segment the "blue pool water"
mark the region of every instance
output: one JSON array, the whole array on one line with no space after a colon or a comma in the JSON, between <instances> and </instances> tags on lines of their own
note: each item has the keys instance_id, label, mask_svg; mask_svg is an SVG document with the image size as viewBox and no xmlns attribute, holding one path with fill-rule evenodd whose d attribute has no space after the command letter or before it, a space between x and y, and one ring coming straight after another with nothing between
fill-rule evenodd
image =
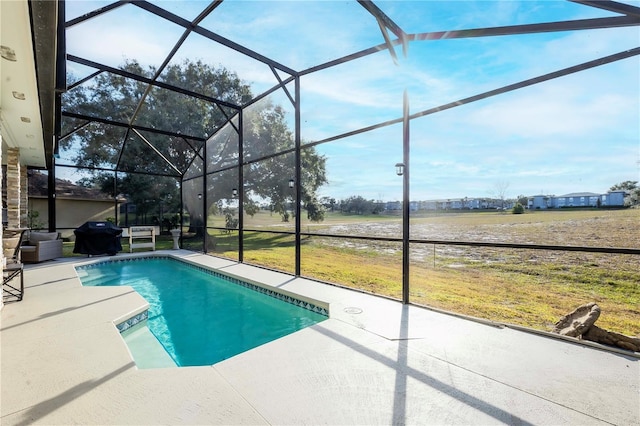
<instances>
[{"instance_id":1,"label":"blue pool water","mask_svg":"<svg viewBox=\"0 0 640 426\"><path fill-rule=\"evenodd\" d=\"M112 261L77 267L82 284L89 286L131 286L149 302L148 327L178 366L210 365L240 353L327 319L325 315L287 302L233 282L225 277L214 275L201 269L170 258L149 258L140 260Z\"/></svg>"}]
</instances>

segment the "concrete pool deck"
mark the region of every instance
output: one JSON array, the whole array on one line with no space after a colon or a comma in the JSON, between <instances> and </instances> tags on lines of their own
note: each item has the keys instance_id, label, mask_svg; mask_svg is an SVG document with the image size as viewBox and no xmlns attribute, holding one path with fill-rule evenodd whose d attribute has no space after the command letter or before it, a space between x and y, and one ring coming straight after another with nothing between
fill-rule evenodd
<instances>
[{"instance_id":1,"label":"concrete pool deck","mask_svg":"<svg viewBox=\"0 0 640 426\"><path fill-rule=\"evenodd\" d=\"M323 424L343 425L408 424L599 424L640 425L640 359L630 353L618 353L583 344L508 327L477 322L349 290L196 253L184 251L158 251L154 254L171 254L240 277L330 303L330 319L211 366L138 370L113 322L145 307L144 299L128 287L82 287L72 266L105 258L55 260L25 267L25 296L22 302L6 304L1 312L1 420L1 425L60 424Z\"/></svg>"}]
</instances>

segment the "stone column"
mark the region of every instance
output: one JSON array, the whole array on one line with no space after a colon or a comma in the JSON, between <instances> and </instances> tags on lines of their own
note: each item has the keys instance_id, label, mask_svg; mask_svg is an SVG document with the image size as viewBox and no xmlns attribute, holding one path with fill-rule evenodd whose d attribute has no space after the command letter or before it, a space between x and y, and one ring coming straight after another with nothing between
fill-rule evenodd
<instances>
[{"instance_id":1,"label":"stone column","mask_svg":"<svg viewBox=\"0 0 640 426\"><path fill-rule=\"evenodd\" d=\"M20 223L21 227L29 227L28 214L28 178L27 167L22 165L20 168Z\"/></svg>"},{"instance_id":2,"label":"stone column","mask_svg":"<svg viewBox=\"0 0 640 426\"><path fill-rule=\"evenodd\" d=\"M0 251L0 263L3 267L3 273L4 271L4 267L5 261L4 254L4 250ZM2 184L3 181L2 176L2 167L0 167L0 193L1 195L3 189ZM4 298L0 297L0 309L1 311L4 305L3 300L3 299ZM1 149L0 149L0 164L2 164L2 158L4 154ZM2 237L3 228L1 225L0 228L0 240ZM0 133L0 148L1 148L2 144L2 137Z\"/></svg>"},{"instance_id":3,"label":"stone column","mask_svg":"<svg viewBox=\"0 0 640 426\"><path fill-rule=\"evenodd\" d=\"M6 180L7 184L7 210L8 228L20 228L21 226L20 218L21 214L21 190L20 188L21 180L20 176L21 172L21 168L19 163L20 159L20 152L19 148L7 148L7 176Z\"/></svg>"}]
</instances>

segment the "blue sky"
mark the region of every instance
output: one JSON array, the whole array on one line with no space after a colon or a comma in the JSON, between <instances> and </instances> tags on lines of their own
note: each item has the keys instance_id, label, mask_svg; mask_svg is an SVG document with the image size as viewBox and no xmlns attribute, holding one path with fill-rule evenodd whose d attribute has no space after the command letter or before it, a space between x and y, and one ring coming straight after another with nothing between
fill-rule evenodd
<instances>
[{"instance_id":1,"label":"blue sky","mask_svg":"<svg viewBox=\"0 0 640 426\"><path fill-rule=\"evenodd\" d=\"M628 180L640 180L640 60L638 56L411 121L411 199L423 199L490 196L506 185L506 196L582 192L606 192L611 185ZM553 71L640 46L640 27L500 37L411 42L405 58L399 46L397 65L386 51L301 78L302 140L315 141L402 116L403 90L408 92L411 114ZM228 1L202 22L202 26L298 71L384 42L374 19L356 1ZM558 0L542 1L396 1L375 3L409 33L615 16L610 12ZM395 175L394 164L402 160L402 127L397 125L318 146L317 150L327 156L328 183L320 194L341 198L353 195L389 200L402 199L402 181ZM68 30L67 52L118 67L126 58L158 66L181 34L183 29L129 5ZM259 93L277 82L268 67L193 34L174 59L199 59L234 70ZM208 2L154 1L155 4L193 20ZM67 0L68 20L110 2ZM282 93L273 99L291 109ZM69 66L78 75L87 74L86 68ZM638 1L625 3L640 6Z\"/></svg>"}]
</instances>

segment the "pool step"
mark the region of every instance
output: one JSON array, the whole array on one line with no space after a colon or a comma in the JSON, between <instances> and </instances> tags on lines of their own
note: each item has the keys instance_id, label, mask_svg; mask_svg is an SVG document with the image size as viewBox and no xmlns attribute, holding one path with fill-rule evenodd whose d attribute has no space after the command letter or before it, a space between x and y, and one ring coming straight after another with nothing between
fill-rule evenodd
<instances>
[{"instance_id":1,"label":"pool step","mask_svg":"<svg viewBox=\"0 0 640 426\"><path fill-rule=\"evenodd\" d=\"M143 369L161 368L178 367L173 360L146 325L136 326L136 327L121 334L131 353L138 368Z\"/></svg>"}]
</instances>

